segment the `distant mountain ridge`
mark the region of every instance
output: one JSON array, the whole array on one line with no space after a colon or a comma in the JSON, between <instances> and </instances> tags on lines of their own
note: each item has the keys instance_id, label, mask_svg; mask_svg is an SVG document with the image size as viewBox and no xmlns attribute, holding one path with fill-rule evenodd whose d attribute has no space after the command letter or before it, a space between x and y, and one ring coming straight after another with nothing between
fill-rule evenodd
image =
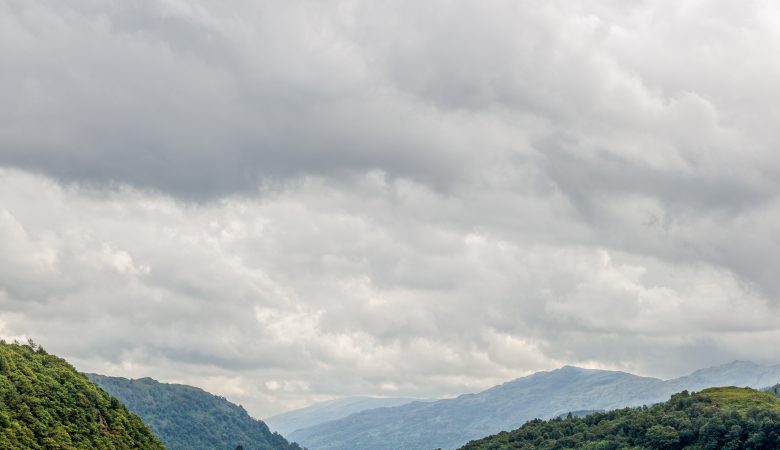
<instances>
[{"instance_id":1,"label":"distant mountain ridge","mask_svg":"<svg viewBox=\"0 0 780 450\"><path fill-rule=\"evenodd\" d=\"M291 443L279 434L271 432L265 423L252 418L242 407L229 402L225 398L213 395L198 388L184 385L162 383L150 378L130 379L92 374L86 374L88 378L127 405L128 409L139 416L160 439L168 450L234 450L240 445L245 450L302 450L297 444Z\"/></svg>"},{"instance_id":2,"label":"distant mountain ridge","mask_svg":"<svg viewBox=\"0 0 780 450\"><path fill-rule=\"evenodd\" d=\"M716 386L733 385L740 387L762 387L774 385L779 383L780 365L764 366L748 361L741 361L737 360L730 363L698 370L689 375L666 381L670 385L676 384L690 390L699 390L708 387Z\"/></svg>"},{"instance_id":3,"label":"distant mountain ridge","mask_svg":"<svg viewBox=\"0 0 780 450\"><path fill-rule=\"evenodd\" d=\"M315 403L304 408L294 410L263 419L271 430L275 431L285 436L296 430L313 426L326 422L343 418L355 413L377 408L398 406L415 401L424 401L419 399L409 398L391 398L356 396Z\"/></svg>"},{"instance_id":4,"label":"distant mountain ridge","mask_svg":"<svg viewBox=\"0 0 780 450\"><path fill-rule=\"evenodd\" d=\"M763 389L764 391L769 392L773 394L778 397L780 397L780 384L779 384Z\"/></svg>"},{"instance_id":5,"label":"distant mountain ridge","mask_svg":"<svg viewBox=\"0 0 780 450\"><path fill-rule=\"evenodd\" d=\"M414 402L402 406L369 410L293 432L287 437L312 450L350 450L360 448L370 448L374 450L420 450L438 448L449 449L456 448L471 440L514 428L531 419L556 417L569 411L592 410L605 410L656 403L667 400L674 393L684 390L696 391L709 387L726 385L760 388L776 384L780 381L780 366L761 366L747 361L735 361L729 364L698 370L686 376L666 381L655 378L638 376L623 372L588 369L566 366L556 370L537 373L502 384L478 393L428 403Z\"/></svg>"}]
</instances>

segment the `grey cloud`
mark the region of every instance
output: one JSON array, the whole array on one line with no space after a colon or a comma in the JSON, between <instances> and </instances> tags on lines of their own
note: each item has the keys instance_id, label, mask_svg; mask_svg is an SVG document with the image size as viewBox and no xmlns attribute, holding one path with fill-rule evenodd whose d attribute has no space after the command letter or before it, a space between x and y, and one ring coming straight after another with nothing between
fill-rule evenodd
<instances>
[{"instance_id":1,"label":"grey cloud","mask_svg":"<svg viewBox=\"0 0 780 450\"><path fill-rule=\"evenodd\" d=\"M776 308L727 269L707 264L690 265L652 256L546 239L543 228L525 228L509 239L509 229L478 227L493 218L483 216L475 223L470 200L449 198L421 185L369 175L359 183L375 193L370 196L342 184L314 178L292 188L257 199L233 198L202 205L186 205L164 196L128 189L101 195L16 171L3 171L0 195L4 219L19 231L2 233L0 333L7 336L30 335L85 369L139 377L147 375L218 389L260 416L327 396L367 393L431 396L455 394L478 389L534 370L576 361L669 376L691 368L691 349L710 348L697 362L716 363L739 352L737 344L751 348L750 359L769 362L774 356L761 342L777 333ZM23 288L30 281L12 275L26 255L48 255L30 261L25 272L46 288L31 299ZM514 213L545 214L543 221L562 220L567 208L540 209L532 202ZM415 211L445 211L449 214L415 215ZM568 231L569 241L580 234Z\"/></svg>"},{"instance_id":2,"label":"grey cloud","mask_svg":"<svg viewBox=\"0 0 780 450\"><path fill-rule=\"evenodd\" d=\"M237 17L210 19L212 5L195 5L167 11L164 3L138 2L129 15L126 7L108 1L99 7L14 4L6 9L7 40L16 46L5 49L1 58L17 69L5 75L5 96L13 107L5 111L1 159L5 164L40 171L67 181L94 183L128 183L192 198L209 198L237 191L253 191L260 184L308 173L341 174L375 168L414 178L439 179L442 183L460 170L461 159L450 161L453 150L470 159L447 134L456 130L434 114L387 91L380 81L369 78L371 69L338 33L337 25L301 7L261 5L246 12L249 23Z\"/></svg>"},{"instance_id":3,"label":"grey cloud","mask_svg":"<svg viewBox=\"0 0 780 450\"><path fill-rule=\"evenodd\" d=\"M0 251L0 335L29 335L88 370L193 383L230 396L261 415L329 396L353 394L449 395L477 389L532 371L572 362L666 376L735 357L777 363L767 344L777 338L776 234L779 221L776 119L776 5L755 1L736 11L726 2L446 2L209 2L141 1L26 2L0 1L0 43L0 94Z\"/></svg>"},{"instance_id":4,"label":"grey cloud","mask_svg":"<svg viewBox=\"0 0 780 450\"><path fill-rule=\"evenodd\" d=\"M453 4L390 2L370 6L341 2L326 6L304 2L285 4L232 2L225 8L206 2L178 3L150 1L129 3L109 2L42 3L8 2L5 6L5 40L13 43L0 56L12 69L4 74L5 115L0 161L67 180L91 183L127 183L190 198L212 198L309 174L339 177L375 169L445 189L472 182L475 176L513 161L515 154L527 152L517 137L557 141L562 131L583 139L602 138L615 144L653 138L641 151L669 153L668 159L688 157L680 146L709 146L713 139L699 125L651 125L666 116L679 118L677 97L693 91L710 103L726 127L771 140L756 117L725 93L742 92L757 102L771 92L769 84L746 82L753 77L766 79L764 62L747 64L737 86L729 74L713 70L711 59L673 60L678 54L700 55L697 46L686 43L686 24L720 17L715 6L632 5L570 7L564 1L541 4L498 1ZM741 57L750 41L729 39L746 25L715 22L701 33L729 57ZM759 151L770 143L746 138L730 142L725 157L732 151ZM669 31L683 45L672 55L661 31ZM661 52L658 65L636 57ZM743 13L740 21L760 24L758 15ZM645 19L651 14L675 16L659 23ZM765 161L751 160L754 167L766 169ZM756 38L769 30L756 27Z\"/></svg>"}]
</instances>

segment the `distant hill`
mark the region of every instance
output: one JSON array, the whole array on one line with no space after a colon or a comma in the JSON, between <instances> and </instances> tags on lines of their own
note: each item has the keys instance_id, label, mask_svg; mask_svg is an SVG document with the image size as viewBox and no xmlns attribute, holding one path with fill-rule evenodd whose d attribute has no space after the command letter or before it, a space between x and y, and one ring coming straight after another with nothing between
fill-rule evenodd
<instances>
[{"instance_id":1,"label":"distant hill","mask_svg":"<svg viewBox=\"0 0 780 450\"><path fill-rule=\"evenodd\" d=\"M86 374L92 381L125 403L129 409L142 418L169 450L234 450L239 444L246 450L301 450L298 445L289 443L284 437L269 430L265 423L254 419L241 407L229 402L225 398L213 395L198 388L184 385L160 383L150 378L130 379L92 374Z\"/></svg>"},{"instance_id":2,"label":"distant hill","mask_svg":"<svg viewBox=\"0 0 780 450\"><path fill-rule=\"evenodd\" d=\"M0 341L0 449L145 449L164 450L163 446L138 417L133 414L117 400L92 383L64 360L52 355L31 343L27 345L11 344Z\"/></svg>"},{"instance_id":3,"label":"distant hill","mask_svg":"<svg viewBox=\"0 0 780 450\"><path fill-rule=\"evenodd\" d=\"M686 448L697 449L780 449L780 398L768 393L746 388L727 387L723 388L711 388L691 395L686 391L672 396L669 401L646 408L623 409L604 413L595 413L584 418L574 417L544 421L539 419L528 422L518 429L470 442L461 450L497 450L610 449L661 449L674 450Z\"/></svg>"},{"instance_id":4,"label":"distant hill","mask_svg":"<svg viewBox=\"0 0 780 450\"><path fill-rule=\"evenodd\" d=\"M351 397L350 397L316 403L309 406L270 417L264 419L269 428L281 434L286 436L295 430L342 418L361 411L383 407L390 407L403 405L417 400L412 398Z\"/></svg>"},{"instance_id":5,"label":"distant hill","mask_svg":"<svg viewBox=\"0 0 780 450\"><path fill-rule=\"evenodd\" d=\"M667 400L673 393L685 390L696 390L719 385L749 386L758 388L777 383L780 378L780 366L762 366L747 362L736 361L729 364L696 371L690 375L667 381L620 372L584 369L568 366L548 372L541 372L497 386L482 392L428 403L414 402L402 406L364 411L344 418L295 431L287 437L312 450L350 450L360 448L370 448L374 450L427 450L439 447L445 449L458 448L470 440L502 431L516 428L523 423L534 418L552 418L572 411L595 410L607 410L629 406L647 405Z\"/></svg>"},{"instance_id":6,"label":"distant hill","mask_svg":"<svg viewBox=\"0 0 780 450\"><path fill-rule=\"evenodd\" d=\"M760 388L780 383L780 365L764 366L748 361L735 361L727 364L698 370L689 375L670 380L666 384L670 389L678 388L674 392L685 390L700 390L704 388L716 386L731 386Z\"/></svg>"}]
</instances>

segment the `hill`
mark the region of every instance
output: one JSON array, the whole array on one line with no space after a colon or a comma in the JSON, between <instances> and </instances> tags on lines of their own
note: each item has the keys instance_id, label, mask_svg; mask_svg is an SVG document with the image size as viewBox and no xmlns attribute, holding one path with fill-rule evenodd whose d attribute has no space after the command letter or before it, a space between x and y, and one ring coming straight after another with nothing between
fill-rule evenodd
<instances>
[{"instance_id":1,"label":"hill","mask_svg":"<svg viewBox=\"0 0 780 450\"><path fill-rule=\"evenodd\" d=\"M583 418L575 417L545 421L537 419L526 423L517 430L506 432L468 443L461 450L517 450L588 449L661 449L674 450L686 448L695 449L780 449L780 398L768 393L746 388L727 387L707 389L699 393L690 394L686 391L672 396L669 401L649 407L630 408L603 413L596 413Z\"/></svg>"},{"instance_id":2,"label":"hill","mask_svg":"<svg viewBox=\"0 0 780 450\"><path fill-rule=\"evenodd\" d=\"M482 392L428 403L416 402L396 407L364 411L341 419L298 430L288 437L313 450L348 450L358 448L369 448L377 450L425 450L440 447L446 449L456 448L473 439L515 428L527 421L536 418L552 418L571 411L603 410L657 403L666 400L675 392L697 390L718 385L731 385L761 387L776 383L780 378L780 366L760 366L752 363L736 361L732 363L697 371L688 376L666 381L655 378L641 377L623 372L585 369L568 366L548 372L541 372L494 387Z\"/></svg>"},{"instance_id":3,"label":"hill","mask_svg":"<svg viewBox=\"0 0 780 450\"><path fill-rule=\"evenodd\" d=\"M345 417L362 411L384 407L400 406L417 400L412 398L351 397L350 397L328 401L319 402L309 406L270 417L264 419L269 428L285 436L296 430Z\"/></svg>"},{"instance_id":4,"label":"hill","mask_svg":"<svg viewBox=\"0 0 780 450\"><path fill-rule=\"evenodd\" d=\"M538 417L552 417L572 411L594 409L610 409L620 406L633 396L639 404L652 396L646 392L663 381L640 377L625 373L582 369L568 366L551 372L541 372L497 386L482 392L428 403L414 402L403 406L365 411L348 417L291 433L290 437L308 448L316 450L345 450L357 448L371 448L377 450L455 448L475 438L514 428L526 421Z\"/></svg>"},{"instance_id":5,"label":"hill","mask_svg":"<svg viewBox=\"0 0 780 450\"><path fill-rule=\"evenodd\" d=\"M120 402L92 383L64 360L49 354L32 343L25 345L0 342L0 448L7 449L147 449L165 449L138 417L131 413Z\"/></svg>"},{"instance_id":6,"label":"hill","mask_svg":"<svg viewBox=\"0 0 780 450\"><path fill-rule=\"evenodd\" d=\"M150 378L130 379L92 374L86 374L92 381L125 403L129 409L143 419L169 450L184 450L215 449L234 450L239 444L246 450L301 450L298 445L289 443L286 439L277 433L272 433L264 423L251 417L242 407L229 402L225 398L213 395L198 388L184 385L161 383Z\"/></svg>"},{"instance_id":7,"label":"hill","mask_svg":"<svg viewBox=\"0 0 780 450\"><path fill-rule=\"evenodd\" d=\"M780 380L780 365L764 366L748 361L734 361L728 364L698 370L689 375L667 381L665 385L677 392L684 390L694 390L698 391L708 387L719 386L734 386L758 388L777 384Z\"/></svg>"}]
</instances>

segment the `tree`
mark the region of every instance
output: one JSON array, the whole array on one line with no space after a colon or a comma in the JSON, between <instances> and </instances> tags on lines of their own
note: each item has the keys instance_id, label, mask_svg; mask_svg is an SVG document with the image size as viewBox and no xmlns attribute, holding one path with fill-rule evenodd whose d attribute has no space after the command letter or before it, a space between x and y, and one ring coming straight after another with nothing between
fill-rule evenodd
<instances>
[{"instance_id":1,"label":"tree","mask_svg":"<svg viewBox=\"0 0 780 450\"><path fill-rule=\"evenodd\" d=\"M655 425L648 429L645 438L648 441L652 448L661 450L674 449L680 441L680 436L677 430L671 426Z\"/></svg>"}]
</instances>

